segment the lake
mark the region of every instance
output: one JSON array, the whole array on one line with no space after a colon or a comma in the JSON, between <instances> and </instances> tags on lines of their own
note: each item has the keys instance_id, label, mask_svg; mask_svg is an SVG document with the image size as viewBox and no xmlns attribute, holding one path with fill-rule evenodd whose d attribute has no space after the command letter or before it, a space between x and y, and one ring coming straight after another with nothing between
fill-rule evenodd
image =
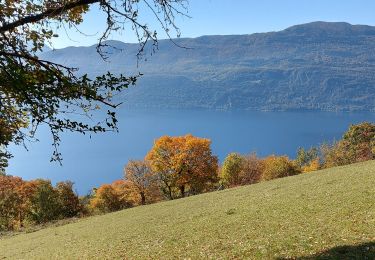
<instances>
[{"instance_id":1,"label":"lake","mask_svg":"<svg viewBox=\"0 0 375 260\"><path fill-rule=\"evenodd\" d=\"M119 112L120 132L93 135L92 138L78 134L63 134L61 149L63 156L63 165L48 162L52 154L51 137L47 129L41 129L38 136L40 142L28 144L28 152L22 146L10 147L15 157L10 161L9 174L20 176L26 179L43 178L50 179L54 182L68 179L74 181L76 190L81 194L85 194L92 188L104 183L108 183L123 177L123 168L129 159L142 159L151 148L154 140L163 135L183 135L190 133L197 136L211 139L213 152L222 161L229 152L249 153L254 151L262 157L270 154L287 155L294 158L298 147L308 148L314 145L340 138L350 124L365 121L375 121L375 113L296 112L255 112L191 111L144 110L128 110Z\"/></svg>"}]
</instances>

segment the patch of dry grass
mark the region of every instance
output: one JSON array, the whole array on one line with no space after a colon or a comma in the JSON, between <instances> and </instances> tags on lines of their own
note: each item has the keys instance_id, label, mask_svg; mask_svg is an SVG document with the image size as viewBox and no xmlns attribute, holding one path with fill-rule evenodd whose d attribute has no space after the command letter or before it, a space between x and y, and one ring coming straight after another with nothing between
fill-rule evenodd
<instances>
[{"instance_id":1,"label":"patch of dry grass","mask_svg":"<svg viewBox=\"0 0 375 260\"><path fill-rule=\"evenodd\" d=\"M73 259L214 259L252 259L293 258L312 259L330 251L340 254L340 248L357 248L349 252L359 259L363 259L363 255L372 257L374 252L373 248L375 240L375 161L371 161L261 183L192 197L129 209L105 215L92 217L62 226L48 228L35 232L0 239L0 259L52 259L56 258Z\"/></svg>"}]
</instances>

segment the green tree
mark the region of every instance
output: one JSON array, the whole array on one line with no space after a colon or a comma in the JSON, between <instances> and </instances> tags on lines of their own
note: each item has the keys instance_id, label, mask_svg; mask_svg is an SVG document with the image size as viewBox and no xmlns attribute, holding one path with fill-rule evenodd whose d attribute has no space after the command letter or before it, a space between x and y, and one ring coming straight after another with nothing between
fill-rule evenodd
<instances>
[{"instance_id":1,"label":"green tree","mask_svg":"<svg viewBox=\"0 0 375 260\"><path fill-rule=\"evenodd\" d=\"M35 191L30 200L31 203L30 208L30 216L31 220L39 224L41 223L45 223L49 221L59 219L61 216L61 211L62 205L61 205L58 192L55 190L50 181L40 179L35 182L37 186Z\"/></svg>"},{"instance_id":2,"label":"green tree","mask_svg":"<svg viewBox=\"0 0 375 260\"><path fill-rule=\"evenodd\" d=\"M309 148L311 149L305 150L304 148L300 147L297 152L296 162L298 166L302 168L303 167L311 164L314 160L318 158L318 148L314 147Z\"/></svg>"},{"instance_id":3,"label":"green tree","mask_svg":"<svg viewBox=\"0 0 375 260\"><path fill-rule=\"evenodd\" d=\"M241 155L237 153L230 153L225 159L222 166L220 173L221 182L226 186L233 187L233 186L253 184L260 181L263 170L263 160L257 157L256 153L252 153L248 155Z\"/></svg>"},{"instance_id":4,"label":"green tree","mask_svg":"<svg viewBox=\"0 0 375 260\"><path fill-rule=\"evenodd\" d=\"M242 180L241 176L245 165L245 158L239 154L237 153L230 153L225 159L222 166L220 173L220 177L224 185L229 186L236 186L241 184Z\"/></svg>"},{"instance_id":5,"label":"green tree","mask_svg":"<svg viewBox=\"0 0 375 260\"><path fill-rule=\"evenodd\" d=\"M174 21L175 15L184 13L186 0L165 0L137 1L121 0L117 1L105 0L64 0L60 1L50 0L10 0L0 2L0 146L6 146L11 142L21 142L27 138L33 138L39 125L44 124L48 126L52 134L54 150L51 160L61 160L61 155L57 149L60 142L60 131L71 131L80 133L113 131L117 131L117 120L114 110L120 105L112 100L114 96L135 83L137 76L126 77L122 75L114 75L109 72L103 75L92 78L78 73L77 69L41 59L39 55L43 48L56 37L59 28L74 27L82 23L86 12L94 5L107 16L103 22L107 25L100 37L97 47L99 54L106 60L109 46L106 41L112 32L125 28L132 28L140 43L139 54L143 53L147 44L152 44L154 51L157 46L157 32L147 25L147 21L141 21L139 17L151 17L144 14L150 12L155 15L155 21L160 23L160 27L169 35L173 30L179 35L179 30ZM94 110L103 109L107 113L101 118ZM88 117L95 117L95 120L84 120ZM101 122L92 124L86 122Z\"/></svg>"},{"instance_id":6,"label":"green tree","mask_svg":"<svg viewBox=\"0 0 375 260\"><path fill-rule=\"evenodd\" d=\"M342 141L343 145L347 150L348 155L352 162L371 160L375 158L375 150L374 152L375 144L375 124L373 124L368 122L364 122L356 125L351 125L348 130L343 136Z\"/></svg>"},{"instance_id":7,"label":"green tree","mask_svg":"<svg viewBox=\"0 0 375 260\"><path fill-rule=\"evenodd\" d=\"M10 159L10 155L2 149L0 147L0 175L5 175L6 168L8 167L8 160Z\"/></svg>"},{"instance_id":8,"label":"green tree","mask_svg":"<svg viewBox=\"0 0 375 260\"><path fill-rule=\"evenodd\" d=\"M325 144L321 146L321 150L323 155L324 166L325 168L349 164L357 162L375 159L375 125L368 122L364 122L356 125L351 125L347 131L343 135L342 139L331 145Z\"/></svg>"}]
</instances>

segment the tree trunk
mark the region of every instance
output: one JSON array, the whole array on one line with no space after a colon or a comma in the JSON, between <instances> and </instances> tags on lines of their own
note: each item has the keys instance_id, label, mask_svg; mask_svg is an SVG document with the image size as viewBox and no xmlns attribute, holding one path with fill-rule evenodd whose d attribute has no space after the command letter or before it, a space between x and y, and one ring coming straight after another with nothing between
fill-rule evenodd
<instances>
[{"instance_id":1,"label":"tree trunk","mask_svg":"<svg viewBox=\"0 0 375 260\"><path fill-rule=\"evenodd\" d=\"M144 192L142 192L140 193L141 197L141 204L144 205L146 204L146 200Z\"/></svg>"},{"instance_id":2,"label":"tree trunk","mask_svg":"<svg viewBox=\"0 0 375 260\"><path fill-rule=\"evenodd\" d=\"M169 197L171 201L172 200L173 200L172 190L170 186L168 186Z\"/></svg>"},{"instance_id":3,"label":"tree trunk","mask_svg":"<svg viewBox=\"0 0 375 260\"><path fill-rule=\"evenodd\" d=\"M182 199L184 196L185 198L185 186L183 185L180 186L180 191Z\"/></svg>"}]
</instances>

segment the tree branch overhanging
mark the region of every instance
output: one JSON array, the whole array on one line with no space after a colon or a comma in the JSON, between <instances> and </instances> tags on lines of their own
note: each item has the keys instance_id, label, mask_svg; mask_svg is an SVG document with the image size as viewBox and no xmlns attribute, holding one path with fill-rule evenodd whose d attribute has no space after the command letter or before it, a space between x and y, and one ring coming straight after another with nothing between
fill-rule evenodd
<instances>
[{"instance_id":1,"label":"tree branch overhanging","mask_svg":"<svg viewBox=\"0 0 375 260\"><path fill-rule=\"evenodd\" d=\"M78 0L78 1L65 4L62 5L58 7L53 8L49 8L43 12L38 14L27 16L20 19L16 21L10 23L6 23L0 27L0 33L11 31L18 27L25 25L25 24L36 23L44 19L58 16L62 13L72 9L78 7L100 2L103 0Z\"/></svg>"},{"instance_id":2,"label":"tree branch overhanging","mask_svg":"<svg viewBox=\"0 0 375 260\"><path fill-rule=\"evenodd\" d=\"M82 133L95 132L117 131L117 121L115 112L108 110L105 115L94 123L93 118L97 119L97 114L92 111L108 108L114 110L122 103L114 98L130 86L134 85L139 75L128 77L121 75L114 75L109 72L103 75L92 78L85 74L81 75L77 73L78 69L40 58L40 52L46 44L51 42L52 37L58 37L55 32L58 27L62 27L66 24L74 27L80 24L84 19L83 15L92 4L99 4L99 10L106 14L106 28L98 41L97 51L105 60L105 42L112 33L130 22L131 27L139 42L139 53L142 53L149 42L153 45L153 52L157 47L157 33L139 20L142 8L150 10L167 35L171 39L169 28L176 31L178 37L180 32L174 22L175 15L183 14L177 6L185 7L184 3L188 0L72 0L11 0L6 2L0 1L0 147L5 147L12 143L22 143L26 140L34 138L36 130L41 123L49 127L53 137L53 160L61 160L60 154L57 149L60 142L59 133L65 130ZM70 113L82 116L82 120L73 120L67 117Z\"/></svg>"}]
</instances>

